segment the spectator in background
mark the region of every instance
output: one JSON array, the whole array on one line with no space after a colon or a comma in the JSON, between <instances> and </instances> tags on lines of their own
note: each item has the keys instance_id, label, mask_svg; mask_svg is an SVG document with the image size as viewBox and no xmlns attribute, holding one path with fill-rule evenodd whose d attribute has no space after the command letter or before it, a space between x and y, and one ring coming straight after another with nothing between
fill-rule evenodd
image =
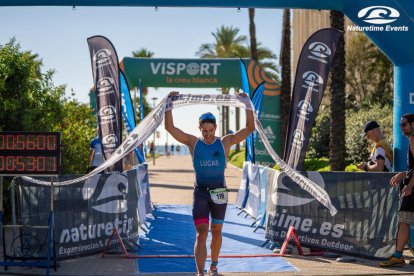
<instances>
[{"instance_id":1,"label":"spectator in background","mask_svg":"<svg viewBox=\"0 0 414 276\"><path fill-rule=\"evenodd\" d=\"M88 173L93 170L97 167L102 163L103 163L103 158L102 145L101 141L99 137L99 128L96 128L96 136L91 140L90 145L90 149L88 163L88 168L86 173Z\"/></svg>"},{"instance_id":2,"label":"spectator in background","mask_svg":"<svg viewBox=\"0 0 414 276\"><path fill-rule=\"evenodd\" d=\"M413 194L414 180L412 174L414 167L414 114L404 114L400 120L400 128L403 134L407 137L409 142L407 159L408 171L400 172L391 178L390 183L394 187L399 186L400 192L400 207L398 213L398 227L396 241L396 250L393 255L386 260L379 263L381 267L392 267L405 265L405 260L403 256L404 245L407 243L410 237L410 224L414 224L414 192ZM414 264L414 260L410 260L410 264Z\"/></svg>"},{"instance_id":3,"label":"spectator in background","mask_svg":"<svg viewBox=\"0 0 414 276\"><path fill-rule=\"evenodd\" d=\"M155 153L155 147L154 142L151 142L149 148L150 154L152 157Z\"/></svg>"},{"instance_id":4,"label":"spectator in background","mask_svg":"<svg viewBox=\"0 0 414 276\"><path fill-rule=\"evenodd\" d=\"M167 157L170 157L170 153L167 141L165 144L165 153Z\"/></svg>"},{"instance_id":5,"label":"spectator in background","mask_svg":"<svg viewBox=\"0 0 414 276\"><path fill-rule=\"evenodd\" d=\"M392 161L392 152L389 145L384 136L382 132L379 124L375 121L368 121L363 130L362 137L366 137L370 140L374 142L373 148L372 148L369 160L365 162L360 163L357 167L362 170L373 172L386 172L391 171Z\"/></svg>"}]
</instances>

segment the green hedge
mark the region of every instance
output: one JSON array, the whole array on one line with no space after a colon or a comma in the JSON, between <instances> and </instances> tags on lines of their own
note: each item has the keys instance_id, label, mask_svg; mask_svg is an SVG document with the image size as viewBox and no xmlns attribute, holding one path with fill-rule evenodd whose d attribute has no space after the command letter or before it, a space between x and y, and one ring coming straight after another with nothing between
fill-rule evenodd
<instances>
[{"instance_id":1,"label":"green hedge","mask_svg":"<svg viewBox=\"0 0 414 276\"><path fill-rule=\"evenodd\" d=\"M363 128L368 121L373 120L377 121L381 127L386 140L387 140L392 148L393 140L393 112L391 107L375 105L370 107L370 109L361 110L357 112L347 112L346 121L346 140L345 140L347 151L347 155L346 160L348 164L358 164L363 161L365 161L369 158L370 150L373 143L366 138L362 138L361 135Z\"/></svg>"},{"instance_id":2,"label":"green hedge","mask_svg":"<svg viewBox=\"0 0 414 276\"><path fill-rule=\"evenodd\" d=\"M234 150L230 150L229 156L229 160L228 162L235 166L239 168L243 168L243 163L245 160L245 150L244 148L240 150L242 151L237 152L233 149Z\"/></svg>"},{"instance_id":3,"label":"green hedge","mask_svg":"<svg viewBox=\"0 0 414 276\"><path fill-rule=\"evenodd\" d=\"M362 138L361 135L363 128L368 121L373 120L377 121L380 125L385 137L392 148L393 138L393 113L392 108L388 106L373 105L367 108L356 111L352 109L348 110L346 114L346 135L345 139L346 151L346 162L348 165L357 164L368 159L371 146L372 143L365 138ZM328 112L323 110L318 115L316 119L315 125L312 130L312 134L309 143L306 157L310 159L329 158L329 133L330 121Z\"/></svg>"},{"instance_id":4,"label":"green hedge","mask_svg":"<svg viewBox=\"0 0 414 276\"><path fill-rule=\"evenodd\" d=\"M325 158L320 158L318 159L305 159L305 170L308 171L315 171L326 172L330 171L329 159ZM234 150L231 150L229 156L229 163L239 168L243 168L243 163L245 160L245 151L244 149L239 152L235 152ZM350 172L361 171L353 164L351 164L346 167L345 171ZM275 169L279 170L279 168L276 164L274 168Z\"/></svg>"}]
</instances>

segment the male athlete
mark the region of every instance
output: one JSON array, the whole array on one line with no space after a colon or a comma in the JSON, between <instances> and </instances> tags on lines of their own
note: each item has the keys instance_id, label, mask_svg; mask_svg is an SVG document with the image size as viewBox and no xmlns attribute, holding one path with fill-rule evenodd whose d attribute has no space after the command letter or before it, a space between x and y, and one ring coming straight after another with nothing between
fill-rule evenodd
<instances>
[{"instance_id":1,"label":"male athlete","mask_svg":"<svg viewBox=\"0 0 414 276\"><path fill-rule=\"evenodd\" d=\"M219 275L217 271L218 259L222 241L222 230L227 204L227 191L224 174L227 159L231 146L245 140L250 133L254 131L254 119L252 111L246 109L246 126L235 133L220 138L215 136L215 132L217 127L216 120L213 114L209 113L202 114L199 118L199 127L202 137L198 138L175 127L171 109L165 113L165 129L178 141L188 146L193 159L193 165L195 172L195 179L193 199L193 218L196 229L196 239L194 247L194 253L198 276L204 275L204 270L207 254L206 242L209 229L209 218L211 215L211 230L212 236L210 248L211 248L211 263L208 274L215 276ZM177 96L179 92L171 92L169 96ZM246 97L245 93L239 95Z\"/></svg>"}]
</instances>

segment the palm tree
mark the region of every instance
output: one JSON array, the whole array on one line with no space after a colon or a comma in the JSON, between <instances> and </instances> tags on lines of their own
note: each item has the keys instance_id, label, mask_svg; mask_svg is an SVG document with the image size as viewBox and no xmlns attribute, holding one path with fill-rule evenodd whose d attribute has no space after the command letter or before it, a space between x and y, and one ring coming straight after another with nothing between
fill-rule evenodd
<instances>
[{"instance_id":1,"label":"palm tree","mask_svg":"<svg viewBox=\"0 0 414 276\"><path fill-rule=\"evenodd\" d=\"M240 50L244 49L243 43L245 43L247 38L243 35L239 35L240 30L236 27L230 26L231 27L222 26L212 33L212 34L216 42L212 43L202 44L196 54L202 58L223 58L240 57Z\"/></svg>"},{"instance_id":2,"label":"palm tree","mask_svg":"<svg viewBox=\"0 0 414 276\"><path fill-rule=\"evenodd\" d=\"M281 75L281 94L280 98L281 102L281 120L282 124L281 131L281 152L284 152L285 143L289 118L291 95L291 65L290 63L291 57L290 53L291 49L291 43L290 38L291 34L290 19L290 9L284 9L283 12L282 42L280 55Z\"/></svg>"},{"instance_id":3,"label":"palm tree","mask_svg":"<svg viewBox=\"0 0 414 276\"><path fill-rule=\"evenodd\" d=\"M139 50L135 51L132 52L132 56L138 58L151 58L154 56L154 52L152 52L146 48L140 48ZM151 108L147 101L146 96L148 92L148 88L144 86L142 88L143 97L144 111L147 115L151 110ZM140 122L140 118L138 118L138 122Z\"/></svg>"},{"instance_id":4,"label":"palm tree","mask_svg":"<svg viewBox=\"0 0 414 276\"><path fill-rule=\"evenodd\" d=\"M202 58L226 58L243 57L247 57L250 55L246 55L247 51L247 47L242 44L248 39L243 35L239 35L240 29L232 26L228 27L226 26L222 26L212 33L212 34L216 42L212 43L202 44L199 49L196 55ZM226 134L229 128L229 107L223 105L222 110L222 135ZM222 87L222 94L229 94L229 88Z\"/></svg>"},{"instance_id":5,"label":"palm tree","mask_svg":"<svg viewBox=\"0 0 414 276\"><path fill-rule=\"evenodd\" d=\"M251 57L254 61L258 62L259 58L258 57L257 45L256 32L254 19L255 15L255 10L254 8L250 8L248 9L249 15L249 23L250 43Z\"/></svg>"},{"instance_id":6,"label":"palm tree","mask_svg":"<svg viewBox=\"0 0 414 276\"><path fill-rule=\"evenodd\" d=\"M330 136L330 166L332 171L343 171L346 165L345 162L346 153L345 140L345 66L345 42L343 36L341 36L336 51L332 64L331 75L331 85L330 89L331 97L331 113ZM330 15L331 27L344 32L344 16L341 12L331 10Z\"/></svg>"},{"instance_id":7,"label":"palm tree","mask_svg":"<svg viewBox=\"0 0 414 276\"><path fill-rule=\"evenodd\" d=\"M138 58L152 58L154 56L154 52L152 52L146 48L140 48L139 50L135 51L132 52L132 56ZM148 91L148 89L147 87L143 87L143 95L147 95Z\"/></svg>"},{"instance_id":8,"label":"palm tree","mask_svg":"<svg viewBox=\"0 0 414 276\"><path fill-rule=\"evenodd\" d=\"M207 43L201 45L196 55L202 58L235 58L233 57L245 58L250 57L252 53L252 47L246 45L247 41L247 37L243 35L239 35L239 29L232 26L229 27L225 26L221 26L212 34L215 39L215 43ZM266 73L277 81L279 80L277 73L278 73L277 64L272 61L276 60L276 55L272 53L269 49L262 47L259 41L256 48L258 63L266 72ZM223 134L225 134L228 129L228 107L223 107L222 112ZM222 94L229 94L229 88L222 88Z\"/></svg>"},{"instance_id":9,"label":"palm tree","mask_svg":"<svg viewBox=\"0 0 414 276\"><path fill-rule=\"evenodd\" d=\"M132 52L133 57L146 57L150 58L154 56L154 52L152 52L146 48L140 48L139 50L135 51Z\"/></svg>"}]
</instances>

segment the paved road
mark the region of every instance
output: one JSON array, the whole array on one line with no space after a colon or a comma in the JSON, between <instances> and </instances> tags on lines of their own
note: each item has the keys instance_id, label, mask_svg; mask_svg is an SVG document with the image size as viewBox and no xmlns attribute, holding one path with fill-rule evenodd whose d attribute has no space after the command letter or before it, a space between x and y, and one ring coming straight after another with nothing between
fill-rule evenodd
<instances>
[{"instance_id":1,"label":"paved road","mask_svg":"<svg viewBox=\"0 0 414 276\"><path fill-rule=\"evenodd\" d=\"M155 165L149 164L149 174L151 186L151 196L154 204L191 204L192 196L192 189L194 177L191 162L190 156L171 156L170 158L164 157L157 158ZM408 259L406 265L400 268L382 269L377 266L379 262L356 258L356 262L350 263L337 262L335 259L325 257L311 256L301 256L294 254L283 257L289 262L298 268L298 272L280 273L226 273L225 276L262 276L285 275L403 275L414 274L414 266L408 264ZM51 275L131 275L156 276L161 275L188 276L193 274L184 273L174 274L138 274L135 260L130 260L123 258L119 255L109 256L102 259L100 254L71 260L61 261L60 266L57 271L51 271ZM234 203L241 176L241 171L229 166L226 172L228 188L230 188L229 203ZM21 268L11 267L8 272L4 272L0 267L0 274L15 275L45 275L45 269L33 268ZM163 265L161 259L159 264ZM410 258L407 251L407 257Z\"/></svg>"}]
</instances>

